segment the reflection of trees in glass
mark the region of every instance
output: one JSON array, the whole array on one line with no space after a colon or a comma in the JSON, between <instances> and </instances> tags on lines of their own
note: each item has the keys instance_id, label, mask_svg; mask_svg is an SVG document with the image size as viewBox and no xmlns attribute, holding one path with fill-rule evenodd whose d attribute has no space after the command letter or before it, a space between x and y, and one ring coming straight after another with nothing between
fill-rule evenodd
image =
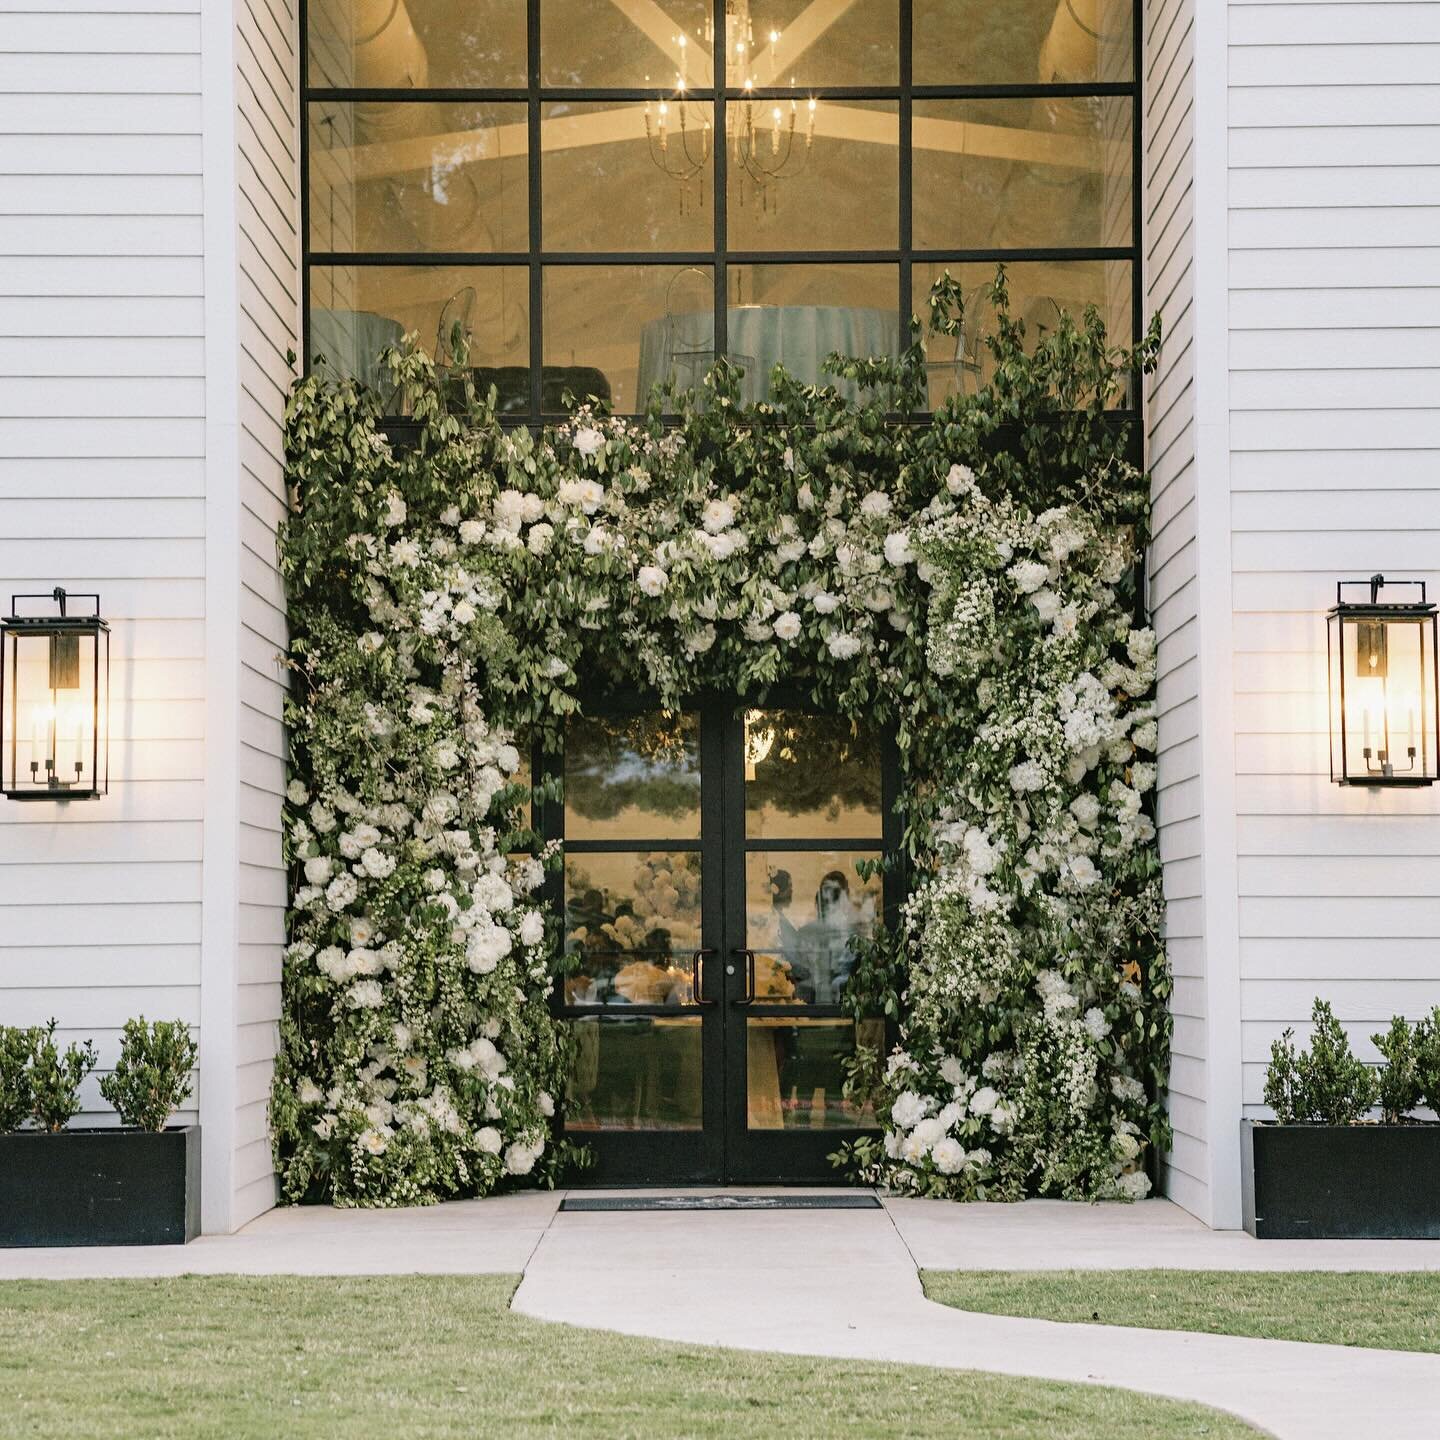
<instances>
[{"instance_id":1,"label":"reflection of trees in glass","mask_svg":"<svg viewBox=\"0 0 1440 1440\"><path fill-rule=\"evenodd\" d=\"M752 811L768 806L790 815L815 814L834 820L844 808L881 812L881 758L878 737L863 729L853 730L850 722L842 717L781 712L765 712L748 727L747 752L758 756L747 769L746 804ZM773 737L764 756L759 756L767 730Z\"/></svg>"},{"instance_id":2,"label":"reflection of trees in glass","mask_svg":"<svg viewBox=\"0 0 1440 1440\"><path fill-rule=\"evenodd\" d=\"M634 866L629 884L618 885L595 882L584 857L568 858L565 869L566 949L572 953L613 953L617 951L655 950L665 952L689 952L699 947L700 857L696 852L644 852L631 855L595 857L595 862Z\"/></svg>"},{"instance_id":3,"label":"reflection of trees in glass","mask_svg":"<svg viewBox=\"0 0 1440 1440\"><path fill-rule=\"evenodd\" d=\"M609 820L631 806L645 813L674 819L698 811L700 792L697 718L661 712L621 717L576 717L566 728L564 775L567 811L590 820Z\"/></svg>"}]
</instances>

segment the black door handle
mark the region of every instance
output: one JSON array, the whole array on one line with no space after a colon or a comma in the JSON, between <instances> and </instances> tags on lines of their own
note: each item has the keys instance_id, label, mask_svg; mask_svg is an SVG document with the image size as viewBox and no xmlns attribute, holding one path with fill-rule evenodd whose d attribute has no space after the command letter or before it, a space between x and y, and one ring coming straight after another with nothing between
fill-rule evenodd
<instances>
[{"instance_id":1,"label":"black door handle","mask_svg":"<svg viewBox=\"0 0 1440 1440\"><path fill-rule=\"evenodd\" d=\"M745 960L745 987L741 997L732 1003L742 1006L750 1005L755 1001L756 995L755 955L753 950L746 948L733 949L732 954L743 956Z\"/></svg>"},{"instance_id":2,"label":"black door handle","mask_svg":"<svg viewBox=\"0 0 1440 1440\"><path fill-rule=\"evenodd\" d=\"M713 948L698 949L693 952L691 962L692 1003L698 1006L713 1005L717 1003L714 999L706 999L703 994L704 982L703 962L705 957L717 954Z\"/></svg>"}]
</instances>

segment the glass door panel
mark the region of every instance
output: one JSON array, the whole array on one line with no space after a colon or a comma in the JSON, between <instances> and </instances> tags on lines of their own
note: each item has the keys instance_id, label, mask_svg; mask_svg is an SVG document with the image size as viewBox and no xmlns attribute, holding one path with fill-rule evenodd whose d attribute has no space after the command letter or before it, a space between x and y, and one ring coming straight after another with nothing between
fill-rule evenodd
<instances>
[{"instance_id":1,"label":"glass door panel","mask_svg":"<svg viewBox=\"0 0 1440 1440\"><path fill-rule=\"evenodd\" d=\"M834 1182L828 1158L843 1138L877 1125L874 1114L845 1096L846 1068L858 1049L883 1049L884 1022L855 1019L842 1002L862 946L874 931L887 897L878 864L894 841L885 818L891 807L880 741L845 722L792 709L748 710L720 703L678 715L659 712L590 716L570 722L558 767L565 783L562 816L547 829L563 841L564 973L556 991L559 1013L571 1021L576 1050L566 1098L565 1128L593 1149L596 1183Z\"/></svg>"}]
</instances>

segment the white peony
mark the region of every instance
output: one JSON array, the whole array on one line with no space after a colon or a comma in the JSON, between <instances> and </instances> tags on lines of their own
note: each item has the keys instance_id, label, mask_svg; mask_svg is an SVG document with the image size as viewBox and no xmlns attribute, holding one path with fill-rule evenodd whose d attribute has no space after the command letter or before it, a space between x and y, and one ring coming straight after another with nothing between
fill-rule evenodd
<instances>
[{"instance_id":1,"label":"white peony","mask_svg":"<svg viewBox=\"0 0 1440 1440\"><path fill-rule=\"evenodd\" d=\"M358 894L358 883L353 875L346 872L337 876L326 889L325 897L328 907L335 912L342 911L355 901Z\"/></svg>"},{"instance_id":2,"label":"white peony","mask_svg":"<svg viewBox=\"0 0 1440 1440\"><path fill-rule=\"evenodd\" d=\"M833 613L839 608L840 602L838 597L827 591L819 590L811 598L811 604L820 615L828 615Z\"/></svg>"},{"instance_id":3,"label":"white peony","mask_svg":"<svg viewBox=\"0 0 1440 1440\"><path fill-rule=\"evenodd\" d=\"M1006 572L1021 592L1027 595L1034 594L1051 579L1048 565L1033 561L1018 561Z\"/></svg>"},{"instance_id":4,"label":"white peony","mask_svg":"<svg viewBox=\"0 0 1440 1440\"><path fill-rule=\"evenodd\" d=\"M301 806L307 803L309 797L308 791L301 781L297 779L292 779L287 786L286 797L292 805Z\"/></svg>"},{"instance_id":5,"label":"white peony","mask_svg":"<svg viewBox=\"0 0 1440 1440\"><path fill-rule=\"evenodd\" d=\"M958 496L965 493L973 487L975 482L974 472L967 466L960 464L953 464L947 474L946 487L951 495Z\"/></svg>"},{"instance_id":6,"label":"white peony","mask_svg":"<svg viewBox=\"0 0 1440 1440\"><path fill-rule=\"evenodd\" d=\"M844 660L852 658L860 653L863 648L863 643L859 637L841 632L828 637L826 643L830 655L837 660Z\"/></svg>"},{"instance_id":7,"label":"white peony","mask_svg":"<svg viewBox=\"0 0 1440 1440\"><path fill-rule=\"evenodd\" d=\"M540 944L544 937L544 921L541 912L532 909L526 912L522 918L518 930L519 937L523 945L530 947Z\"/></svg>"},{"instance_id":8,"label":"white peony","mask_svg":"<svg viewBox=\"0 0 1440 1440\"><path fill-rule=\"evenodd\" d=\"M637 583L642 593L652 598L659 597L666 589L669 577L665 569L652 565L641 566L637 575Z\"/></svg>"},{"instance_id":9,"label":"white peony","mask_svg":"<svg viewBox=\"0 0 1440 1440\"><path fill-rule=\"evenodd\" d=\"M900 1093L892 1104L891 1117L895 1124L902 1129L908 1129L923 1119L929 1106L929 1101L911 1089Z\"/></svg>"},{"instance_id":10,"label":"white peony","mask_svg":"<svg viewBox=\"0 0 1440 1440\"><path fill-rule=\"evenodd\" d=\"M887 561L892 567L901 568L913 562L915 558L911 543L911 539L908 531L897 531L888 535L884 543L884 553Z\"/></svg>"},{"instance_id":11,"label":"white peony","mask_svg":"<svg viewBox=\"0 0 1440 1440\"><path fill-rule=\"evenodd\" d=\"M366 874L374 879L381 880L392 874L396 865L395 860L377 849L371 848L363 852L360 862Z\"/></svg>"},{"instance_id":12,"label":"white peony","mask_svg":"<svg viewBox=\"0 0 1440 1440\"><path fill-rule=\"evenodd\" d=\"M491 973L512 948L512 938L509 931L490 920L468 932L466 943L466 959L469 969L476 974Z\"/></svg>"},{"instance_id":13,"label":"white peony","mask_svg":"<svg viewBox=\"0 0 1440 1440\"><path fill-rule=\"evenodd\" d=\"M317 886L325 886L332 877L334 869L334 861L329 857L320 856L307 859L304 865L304 872L308 883Z\"/></svg>"},{"instance_id":14,"label":"white peony","mask_svg":"<svg viewBox=\"0 0 1440 1440\"><path fill-rule=\"evenodd\" d=\"M775 619L773 625L774 634L781 640L789 641L798 637L801 633L802 623L798 614L790 609L779 614Z\"/></svg>"},{"instance_id":15,"label":"white peony","mask_svg":"<svg viewBox=\"0 0 1440 1440\"><path fill-rule=\"evenodd\" d=\"M932 1147L931 1158L937 1170L943 1174L957 1174L963 1167L966 1160L966 1153L963 1146L952 1137L945 1137Z\"/></svg>"},{"instance_id":16,"label":"white peony","mask_svg":"<svg viewBox=\"0 0 1440 1440\"><path fill-rule=\"evenodd\" d=\"M475 1136L475 1142L478 1149L483 1153L491 1155L499 1155L503 1145L502 1138L498 1130L490 1126L485 1126L477 1130Z\"/></svg>"},{"instance_id":17,"label":"white peony","mask_svg":"<svg viewBox=\"0 0 1440 1440\"><path fill-rule=\"evenodd\" d=\"M384 1134L376 1128L368 1128L359 1135L357 1144L370 1155L377 1156L383 1154L387 1147L387 1140Z\"/></svg>"},{"instance_id":18,"label":"white peony","mask_svg":"<svg viewBox=\"0 0 1440 1440\"><path fill-rule=\"evenodd\" d=\"M702 527L708 533L714 536L726 530L735 522L736 512L734 504L727 499L717 498L707 502L702 513Z\"/></svg>"},{"instance_id":19,"label":"white peony","mask_svg":"<svg viewBox=\"0 0 1440 1440\"><path fill-rule=\"evenodd\" d=\"M379 1009L383 1003L383 992L378 982L372 979L363 979L355 982L346 993L346 1003L353 1009Z\"/></svg>"},{"instance_id":20,"label":"white peony","mask_svg":"<svg viewBox=\"0 0 1440 1440\"><path fill-rule=\"evenodd\" d=\"M872 490L862 498L860 509L862 514L871 518L884 518L890 514L892 507L892 502L888 495L880 491Z\"/></svg>"},{"instance_id":21,"label":"white peony","mask_svg":"<svg viewBox=\"0 0 1440 1440\"><path fill-rule=\"evenodd\" d=\"M407 517L407 507L403 499L398 492L392 490L386 494L385 503L384 523L389 527L394 527L403 524Z\"/></svg>"},{"instance_id":22,"label":"white peony","mask_svg":"<svg viewBox=\"0 0 1440 1440\"><path fill-rule=\"evenodd\" d=\"M1075 855L1066 860L1066 870L1071 881L1077 888L1086 889L1095 885L1100 880L1100 873L1092 860L1086 855Z\"/></svg>"},{"instance_id":23,"label":"white peony","mask_svg":"<svg viewBox=\"0 0 1440 1440\"><path fill-rule=\"evenodd\" d=\"M989 1115L994 1111L1000 1100L999 1093L991 1086L982 1086L976 1090L970 1098L969 1107L971 1113L981 1116Z\"/></svg>"},{"instance_id":24,"label":"white peony","mask_svg":"<svg viewBox=\"0 0 1440 1440\"><path fill-rule=\"evenodd\" d=\"M476 519L467 519L460 523L458 532L461 542L468 545L478 545L483 539L486 532L486 526L484 522Z\"/></svg>"},{"instance_id":25,"label":"white peony","mask_svg":"<svg viewBox=\"0 0 1440 1440\"><path fill-rule=\"evenodd\" d=\"M1101 808L1099 799L1094 795L1086 793L1078 796L1071 802L1069 809L1081 827L1087 830L1093 829L1098 821Z\"/></svg>"},{"instance_id":26,"label":"white peony","mask_svg":"<svg viewBox=\"0 0 1440 1440\"><path fill-rule=\"evenodd\" d=\"M1052 622L1060 612L1061 604L1058 596L1052 591L1048 589L1042 589L1031 596L1031 602L1034 606L1041 620L1046 623Z\"/></svg>"}]
</instances>

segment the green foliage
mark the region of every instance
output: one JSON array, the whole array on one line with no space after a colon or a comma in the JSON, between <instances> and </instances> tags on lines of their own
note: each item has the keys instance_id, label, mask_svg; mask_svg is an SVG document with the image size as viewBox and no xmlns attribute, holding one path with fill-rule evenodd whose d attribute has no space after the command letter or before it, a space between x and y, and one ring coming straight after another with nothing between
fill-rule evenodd
<instances>
[{"instance_id":1,"label":"green foliage","mask_svg":"<svg viewBox=\"0 0 1440 1440\"><path fill-rule=\"evenodd\" d=\"M1265 1103L1271 1107L1279 1124L1313 1123L1335 1125L1356 1124L1377 1101L1378 1087L1374 1072L1352 1054L1346 1033L1328 1003L1317 998L1312 1008L1312 1035L1309 1049L1296 1050L1293 1030L1287 1028L1281 1039L1273 1042L1264 1093Z\"/></svg>"},{"instance_id":2,"label":"green foliage","mask_svg":"<svg viewBox=\"0 0 1440 1440\"><path fill-rule=\"evenodd\" d=\"M1370 1037L1386 1061L1379 1071L1377 1096L1384 1124L1398 1124L1420 1104L1423 1091L1415 1035L1403 1016L1394 1016L1388 1031Z\"/></svg>"},{"instance_id":3,"label":"green foliage","mask_svg":"<svg viewBox=\"0 0 1440 1440\"><path fill-rule=\"evenodd\" d=\"M879 1083L891 1104L912 1089L946 1126L944 1147L913 1119L845 1156L862 1175L929 1194L1144 1194L1144 1156L1164 1147L1169 988L1154 837L1154 635L1137 620L1149 481L1131 462L1132 434L1112 405L1134 372L1154 366L1158 328L1134 352L1110 345L1095 311L1034 336L1010 318L1003 271L994 286L993 384L917 424L927 381L919 329L900 360L831 360L831 373L869 388L863 404L775 372L770 400L742 405L735 371L722 362L697 396L657 397L638 424L586 409L538 434L503 428L464 370L442 376L413 348L385 357L410 425L403 445L382 435L375 395L313 375L294 385L285 417L292 510L280 540L292 632L287 847L294 883L272 1126L285 1196L362 1204L412 1203L556 1176L571 1157L557 1130L571 1038L549 1015L560 931L533 853L513 736L558 744L566 719L607 693L643 697L658 710L716 690L762 706L781 693L838 718L833 756L775 772L767 799L787 811L872 798L829 785L859 726L890 728L901 755L902 864L922 898L859 949L849 1002L900 1022L906 1049ZM954 326L959 292L947 276L932 295L933 329ZM578 798L602 811L636 796L605 793L587 779ZM995 1110L968 1112L959 1091L1000 1093ZM993 962L976 953L975 935L993 938Z\"/></svg>"},{"instance_id":4,"label":"green foliage","mask_svg":"<svg viewBox=\"0 0 1440 1440\"><path fill-rule=\"evenodd\" d=\"M1440 1006L1436 1006L1429 1016L1424 1016L1416 1023L1413 1040L1416 1077L1421 1102L1440 1116Z\"/></svg>"},{"instance_id":5,"label":"green foliage","mask_svg":"<svg viewBox=\"0 0 1440 1440\"><path fill-rule=\"evenodd\" d=\"M30 1059L41 1033L32 1028L0 1026L0 1134L19 1129L32 1116L33 1100L29 1069Z\"/></svg>"},{"instance_id":6,"label":"green foliage","mask_svg":"<svg viewBox=\"0 0 1440 1440\"><path fill-rule=\"evenodd\" d=\"M52 1019L46 1027L37 1027L29 1032L32 1040L29 1065L29 1077L34 1118L41 1128L54 1132L61 1131L80 1110L79 1089L85 1077L95 1068L97 1057L92 1042L86 1040L83 1045L72 1043L61 1053L55 1042L56 1021Z\"/></svg>"},{"instance_id":7,"label":"green foliage","mask_svg":"<svg viewBox=\"0 0 1440 1440\"><path fill-rule=\"evenodd\" d=\"M124 1124L154 1133L163 1130L171 1113L180 1107L191 1092L191 1074L199 1049L184 1021L159 1021L148 1024L143 1016L125 1022L117 1067L100 1081L100 1093L116 1110Z\"/></svg>"}]
</instances>

